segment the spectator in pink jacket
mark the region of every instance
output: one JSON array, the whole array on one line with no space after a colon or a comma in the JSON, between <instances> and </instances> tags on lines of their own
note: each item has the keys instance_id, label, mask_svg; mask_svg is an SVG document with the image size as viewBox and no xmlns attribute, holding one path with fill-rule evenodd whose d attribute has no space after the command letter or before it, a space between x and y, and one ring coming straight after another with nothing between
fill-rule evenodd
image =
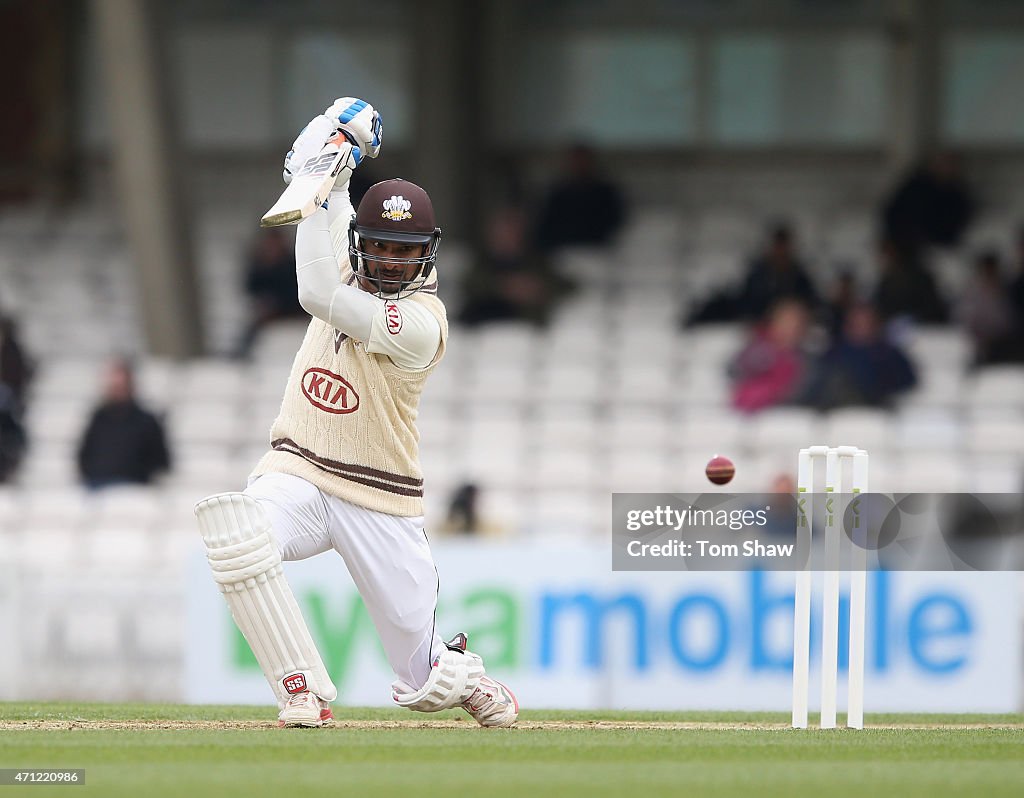
<instances>
[{"instance_id":1,"label":"spectator in pink jacket","mask_svg":"<svg viewBox=\"0 0 1024 798\"><path fill-rule=\"evenodd\" d=\"M769 407L789 402L797 398L801 390L805 376L805 360L802 347L808 327L808 310L797 300L784 300L773 307L764 323L754 328L752 338L735 358L730 368L733 384L732 402L736 409L750 413Z\"/></svg>"}]
</instances>

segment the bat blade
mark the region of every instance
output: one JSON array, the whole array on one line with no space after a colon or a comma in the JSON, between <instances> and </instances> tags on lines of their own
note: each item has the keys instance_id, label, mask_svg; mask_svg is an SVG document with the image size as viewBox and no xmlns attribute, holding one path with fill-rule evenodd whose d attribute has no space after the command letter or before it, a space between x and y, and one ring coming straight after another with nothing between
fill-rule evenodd
<instances>
[{"instance_id":1,"label":"bat blade","mask_svg":"<svg viewBox=\"0 0 1024 798\"><path fill-rule=\"evenodd\" d=\"M263 216L260 223L260 227L269 227L296 224L314 213L326 200L349 153L349 149L332 140L317 154L306 161L276 202Z\"/></svg>"}]
</instances>

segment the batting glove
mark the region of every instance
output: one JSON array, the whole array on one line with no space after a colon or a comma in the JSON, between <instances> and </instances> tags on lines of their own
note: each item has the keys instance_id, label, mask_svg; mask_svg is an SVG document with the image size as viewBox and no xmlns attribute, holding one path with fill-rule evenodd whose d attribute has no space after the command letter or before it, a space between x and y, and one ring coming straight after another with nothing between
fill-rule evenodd
<instances>
[{"instance_id":1,"label":"batting glove","mask_svg":"<svg viewBox=\"0 0 1024 798\"><path fill-rule=\"evenodd\" d=\"M308 159L318 154L324 146L339 130L339 126L336 120L324 115L319 115L311 120L303 129L293 143L292 147L286 155L284 160L283 179L286 184L290 184L295 171L301 168Z\"/></svg>"},{"instance_id":2,"label":"batting glove","mask_svg":"<svg viewBox=\"0 0 1024 798\"><path fill-rule=\"evenodd\" d=\"M353 145L359 149L360 157L376 158L380 150L382 135L382 126L380 114L368 102L352 97L344 97L338 99L325 111L325 115L333 120L336 126L345 131Z\"/></svg>"}]
</instances>

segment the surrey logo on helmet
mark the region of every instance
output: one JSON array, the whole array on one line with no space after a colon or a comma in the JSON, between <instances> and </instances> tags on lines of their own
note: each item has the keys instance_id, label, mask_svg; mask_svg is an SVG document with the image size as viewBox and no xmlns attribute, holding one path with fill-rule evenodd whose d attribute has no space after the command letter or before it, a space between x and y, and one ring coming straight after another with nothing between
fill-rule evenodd
<instances>
[{"instance_id":1,"label":"surrey logo on helmet","mask_svg":"<svg viewBox=\"0 0 1024 798\"><path fill-rule=\"evenodd\" d=\"M381 217L396 221L400 221L412 218L411 207L411 202L400 195L389 198L382 203L384 210Z\"/></svg>"}]
</instances>

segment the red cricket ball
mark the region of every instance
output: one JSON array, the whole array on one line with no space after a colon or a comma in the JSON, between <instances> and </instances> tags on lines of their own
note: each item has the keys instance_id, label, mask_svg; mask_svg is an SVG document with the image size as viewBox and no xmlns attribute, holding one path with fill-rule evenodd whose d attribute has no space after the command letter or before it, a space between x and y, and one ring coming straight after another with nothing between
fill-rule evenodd
<instances>
[{"instance_id":1,"label":"red cricket ball","mask_svg":"<svg viewBox=\"0 0 1024 798\"><path fill-rule=\"evenodd\" d=\"M707 478L713 483L717 485L723 485L729 483L733 478L735 474L735 467L732 461L725 456L716 455L707 463L705 471Z\"/></svg>"}]
</instances>

